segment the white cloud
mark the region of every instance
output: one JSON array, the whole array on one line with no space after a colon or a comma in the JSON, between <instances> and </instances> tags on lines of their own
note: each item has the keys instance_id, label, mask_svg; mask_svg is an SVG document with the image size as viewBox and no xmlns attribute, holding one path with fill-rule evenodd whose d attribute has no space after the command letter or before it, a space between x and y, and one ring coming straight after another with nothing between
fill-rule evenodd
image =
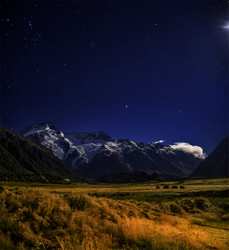
<instances>
[{"instance_id":1,"label":"white cloud","mask_svg":"<svg viewBox=\"0 0 229 250\"><path fill-rule=\"evenodd\" d=\"M185 142L177 142L173 145L169 145L175 150L181 150L185 152L187 152L194 155L195 156L199 158L203 158L202 159L206 157L205 153L204 153L202 148L198 146L195 146Z\"/></svg>"},{"instance_id":2,"label":"white cloud","mask_svg":"<svg viewBox=\"0 0 229 250\"><path fill-rule=\"evenodd\" d=\"M165 142L163 141L165 140L157 140L159 141L155 141L154 144L161 143Z\"/></svg>"}]
</instances>

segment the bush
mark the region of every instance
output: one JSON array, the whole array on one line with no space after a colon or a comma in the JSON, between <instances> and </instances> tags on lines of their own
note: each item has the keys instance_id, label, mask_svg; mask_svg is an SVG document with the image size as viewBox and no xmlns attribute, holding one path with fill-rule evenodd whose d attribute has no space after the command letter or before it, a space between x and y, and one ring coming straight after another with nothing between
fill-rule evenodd
<instances>
[{"instance_id":1,"label":"bush","mask_svg":"<svg viewBox=\"0 0 229 250\"><path fill-rule=\"evenodd\" d=\"M85 196L79 195L80 196L68 197L68 201L69 205L72 209L83 210L84 210L90 206L88 205L90 205L88 200Z\"/></svg>"},{"instance_id":2,"label":"bush","mask_svg":"<svg viewBox=\"0 0 229 250\"><path fill-rule=\"evenodd\" d=\"M173 203L171 204L170 205L170 209L172 213L181 214L183 214L183 210L181 206L179 204Z\"/></svg>"},{"instance_id":3,"label":"bush","mask_svg":"<svg viewBox=\"0 0 229 250\"><path fill-rule=\"evenodd\" d=\"M197 208L204 211L209 210L207 209L211 207L211 203L205 198L196 198L195 200L194 198L194 202L196 206L196 208Z\"/></svg>"},{"instance_id":4,"label":"bush","mask_svg":"<svg viewBox=\"0 0 229 250\"><path fill-rule=\"evenodd\" d=\"M224 214L221 218L221 220L225 221L229 221L229 214Z\"/></svg>"},{"instance_id":5,"label":"bush","mask_svg":"<svg viewBox=\"0 0 229 250\"><path fill-rule=\"evenodd\" d=\"M181 200L180 201L179 203L184 210L189 213L200 213L202 211L206 211L210 210L213 206L209 201L208 199L199 197L197 198L192 199L190 198L185 198Z\"/></svg>"}]
</instances>

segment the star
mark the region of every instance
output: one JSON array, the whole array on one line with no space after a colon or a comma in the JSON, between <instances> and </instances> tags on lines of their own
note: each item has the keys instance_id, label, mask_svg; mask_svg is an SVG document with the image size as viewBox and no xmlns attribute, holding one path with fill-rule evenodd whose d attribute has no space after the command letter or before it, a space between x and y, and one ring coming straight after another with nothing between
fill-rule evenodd
<instances>
[{"instance_id":1,"label":"star","mask_svg":"<svg viewBox=\"0 0 229 250\"><path fill-rule=\"evenodd\" d=\"M32 30L32 22L30 21L29 20L28 24Z\"/></svg>"},{"instance_id":2,"label":"star","mask_svg":"<svg viewBox=\"0 0 229 250\"><path fill-rule=\"evenodd\" d=\"M128 105L125 105L125 108L128 108Z\"/></svg>"},{"instance_id":3,"label":"star","mask_svg":"<svg viewBox=\"0 0 229 250\"><path fill-rule=\"evenodd\" d=\"M229 30L229 23L224 26L222 27L225 29Z\"/></svg>"}]
</instances>

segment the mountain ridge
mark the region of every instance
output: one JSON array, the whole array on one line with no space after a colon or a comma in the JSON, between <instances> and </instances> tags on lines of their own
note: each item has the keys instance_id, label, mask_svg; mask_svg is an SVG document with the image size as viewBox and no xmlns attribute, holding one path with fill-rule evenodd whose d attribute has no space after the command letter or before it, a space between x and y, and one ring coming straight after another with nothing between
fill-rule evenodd
<instances>
[{"instance_id":1,"label":"mountain ridge","mask_svg":"<svg viewBox=\"0 0 229 250\"><path fill-rule=\"evenodd\" d=\"M124 172L145 171L152 173L170 175L176 175L181 177L185 177L189 176L202 159L202 156L198 157L188 152L183 151L179 149L175 149L168 145L164 145L160 143L137 143L128 139L119 139L117 140L111 137L103 131L93 132L82 132L78 133L74 132L69 133L65 133L56 129L55 125L51 122L45 122L32 125L23 130L19 131L21 134L34 140L48 148L60 159L72 166L76 171L84 176L98 178L100 175Z\"/></svg>"}]
</instances>

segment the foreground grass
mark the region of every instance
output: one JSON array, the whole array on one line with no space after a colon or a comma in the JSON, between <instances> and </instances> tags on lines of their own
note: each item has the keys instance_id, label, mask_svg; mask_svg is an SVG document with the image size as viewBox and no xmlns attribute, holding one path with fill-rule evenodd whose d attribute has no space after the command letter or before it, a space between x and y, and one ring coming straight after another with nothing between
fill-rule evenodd
<instances>
[{"instance_id":1,"label":"foreground grass","mask_svg":"<svg viewBox=\"0 0 229 250\"><path fill-rule=\"evenodd\" d=\"M49 185L45 186L29 187L29 185L19 185L11 184L5 185L0 195L0 243L1 249L125 249L229 249L228 204L228 197L198 197L192 196L185 198L185 193L193 192L194 188L176 191L166 190L152 190L152 184L135 185L103 186L82 185L72 186L55 186ZM148 194L153 191L155 200L148 202L144 201L144 195ZM182 197L170 199L171 193L182 192ZM164 200L157 199L155 192L160 196L169 197ZM223 193L225 188L220 186L216 190ZM129 195L125 196L121 193L129 191ZM105 194L110 197L96 197ZM209 189L214 188L209 183ZM142 196L143 200L139 201Z\"/></svg>"}]
</instances>

